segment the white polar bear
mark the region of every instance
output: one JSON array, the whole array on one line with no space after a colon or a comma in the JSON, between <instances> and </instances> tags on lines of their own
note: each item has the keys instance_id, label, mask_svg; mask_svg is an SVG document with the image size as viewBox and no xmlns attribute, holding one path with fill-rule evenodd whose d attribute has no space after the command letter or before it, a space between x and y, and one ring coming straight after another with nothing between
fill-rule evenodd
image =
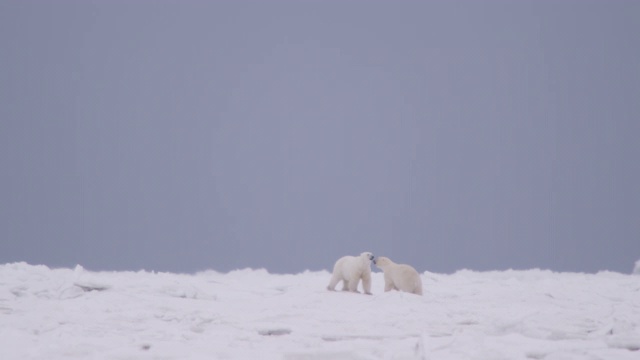
<instances>
[{"instance_id":1,"label":"white polar bear","mask_svg":"<svg viewBox=\"0 0 640 360\"><path fill-rule=\"evenodd\" d=\"M418 273L414 268L408 265L395 263L386 257L379 257L372 262L384 272L385 286L385 291L389 291L393 289L420 295L422 295L422 282Z\"/></svg>"},{"instance_id":2,"label":"white polar bear","mask_svg":"<svg viewBox=\"0 0 640 360\"><path fill-rule=\"evenodd\" d=\"M328 286L327 287L328 290L334 291L338 282L343 281L343 291L358 292L357 288L360 280L362 280L363 289L366 294L371 294L371 271L370 264L374 257L371 252L364 252L358 256L345 256L337 260L334 266L332 277Z\"/></svg>"}]
</instances>

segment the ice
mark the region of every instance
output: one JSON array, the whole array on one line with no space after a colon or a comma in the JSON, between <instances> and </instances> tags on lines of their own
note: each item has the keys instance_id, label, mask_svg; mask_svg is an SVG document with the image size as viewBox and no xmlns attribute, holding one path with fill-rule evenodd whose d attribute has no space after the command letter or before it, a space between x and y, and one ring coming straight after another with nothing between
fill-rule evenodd
<instances>
[{"instance_id":1,"label":"ice","mask_svg":"<svg viewBox=\"0 0 640 360\"><path fill-rule=\"evenodd\" d=\"M72 269L56 269L22 263L0 264L0 359L451 359L640 359L640 278L634 275L605 272L595 274L559 273L544 270L477 272L465 269L452 274L423 273L424 296L392 291L385 293L382 273L373 272L373 295L326 291L330 275L327 271L272 275L263 269L245 269L224 273L214 271L186 274L146 272L92 272L79 265Z\"/></svg>"}]
</instances>

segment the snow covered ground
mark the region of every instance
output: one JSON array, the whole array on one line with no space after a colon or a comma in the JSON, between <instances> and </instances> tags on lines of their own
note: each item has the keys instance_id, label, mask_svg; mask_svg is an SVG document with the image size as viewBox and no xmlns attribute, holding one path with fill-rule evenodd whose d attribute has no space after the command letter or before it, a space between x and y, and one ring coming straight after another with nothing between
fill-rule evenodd
<instances>
[{"instance_id":1,"label":"snow covered ground","mask_svg":"<svg viewBox=\"0 0 640 360\"><path fill-rule=\"evenodd\" d=\"M79 266L74 269L52 269L20 263L0 265L0 359L546 359L640 359L640 276L606 272L596 274L560 273L539 270L488 272L459 271L453 274L422 273L425 296L395 292L383 293L384 280L380 272L373 273L373 295L326 291L330 275L325 271L285 275L270 274L263 270L242 270L225 273L206 271L194 275L146 272L90 272Z\"/></svg>"}]
</instances>

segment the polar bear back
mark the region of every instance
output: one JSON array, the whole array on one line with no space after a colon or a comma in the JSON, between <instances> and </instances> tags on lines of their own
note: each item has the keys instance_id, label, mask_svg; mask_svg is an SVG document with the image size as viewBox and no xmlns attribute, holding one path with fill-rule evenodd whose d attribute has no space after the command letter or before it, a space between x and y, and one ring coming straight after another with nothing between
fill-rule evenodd
<instances>
[{"instance_id":1,"label":"polar bear back","mask_svg":"<svg viewBox=\"0 0 640 360\"><path fill-rule=\"evenodd\" d=\"M333 272L338 273L344 278L349 279L355 277L360 277L364 273L371 272L369 260L365 259L361 256L344 256L337 260L334 266Z\"/></svg>"}]
</instances>

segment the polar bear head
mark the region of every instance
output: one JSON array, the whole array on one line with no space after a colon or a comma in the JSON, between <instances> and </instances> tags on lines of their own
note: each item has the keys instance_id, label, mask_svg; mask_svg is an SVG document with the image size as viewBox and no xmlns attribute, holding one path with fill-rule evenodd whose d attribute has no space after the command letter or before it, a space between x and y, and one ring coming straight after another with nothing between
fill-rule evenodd
<instances>
[{"instance_id":1,"label":"polar bear head","mask_svg":"<svg viewBox=\"0 0 640 360\"><path fill-rule=\"evenodd\" d=\"M374 257L372 253L370 252L364 252L360 254L360 256L363 260L364 261L368 263L374 259Z\"/></svg>"},{"instance_id":2,"label":"polar bear head","mask_svg":"<svg viewBox=\"0 0 640 360\"><path fill-rule=\"evenodd\" d=\"M383 256L379 256L378 258L373 261L377 268L384 269L384 267L394 264L389 258Z\"/></svg>"}]
</instances>

